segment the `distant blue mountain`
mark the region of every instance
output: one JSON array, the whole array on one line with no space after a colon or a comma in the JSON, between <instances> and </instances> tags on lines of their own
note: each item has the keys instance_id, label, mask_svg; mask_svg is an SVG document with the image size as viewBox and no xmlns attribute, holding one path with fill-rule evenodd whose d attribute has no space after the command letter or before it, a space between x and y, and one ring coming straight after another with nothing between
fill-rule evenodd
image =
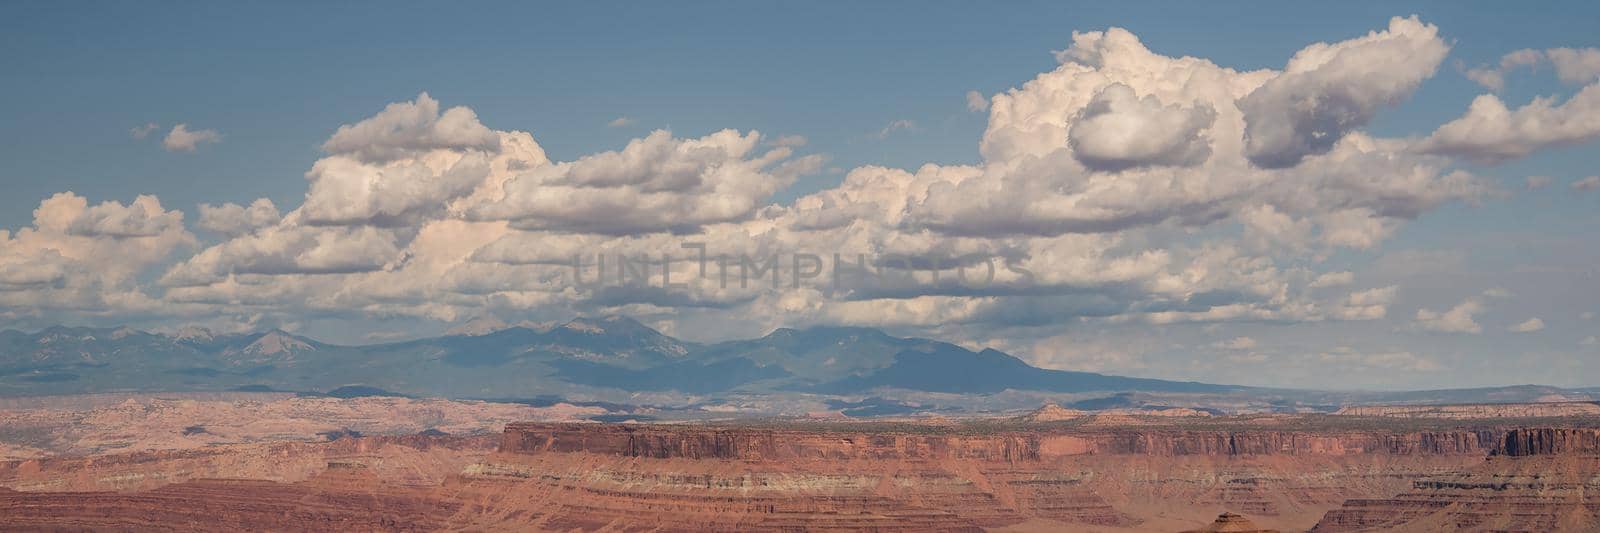
<instances>
[{"instance_id":1,"label":"distant blue mountain","mask_svg":"<svg viewBox=\"0 0 1600 533\"><path fill-rule=\"evenodd\" d=\"M624 316L580 318L558 325L497 325L461 333L409 341L365 346L335 346L277 330L224 336L193 328L166 336L124 328L107 329L55 327L34 333L0 331L0 395L100 392L104 391L271 390L359 395L373 393L427 396L525 398L609 390L625 392L668 391L705 395L786 391L858 396L879 389L956 393L991 393L1008 389L1065 392L1109 391L1224 392L1238 387L1041 369L996 350L972 351L939 341L894 337L870 328L832 327L781 329L763 337L704 345L680 341Z\"/></svg>"},{"instance_id":2,"label":"distant blue mountain","mask_svg":"<svg viewBox=\"0 0 1600 533\"><path fill-rule=\"evenodd\" d=\"M1103 375L1094 373L1042 369L1032 366L1010 355L991 349L975 352L947 343L934 343L929 346L898 352L890 366L863 376L853 376L812 388L819 393L851 394L882 387L949 393L991 393L1011 389L1059 392L1123 391L1196 392L1223 392L1240 389L1232 386Z\"/></svg>"}]
</instances>

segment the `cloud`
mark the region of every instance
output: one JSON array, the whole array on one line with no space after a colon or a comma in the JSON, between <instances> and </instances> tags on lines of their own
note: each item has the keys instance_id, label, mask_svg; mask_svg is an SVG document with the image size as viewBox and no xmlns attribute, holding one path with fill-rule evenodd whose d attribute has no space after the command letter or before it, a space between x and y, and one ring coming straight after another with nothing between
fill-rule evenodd
<instances>
[{"instance_id":1,"label":"cloud","mask_svg":"<svg viewBox=\"0 0 1600 533\"><path fill-rule=\"evenodd\" d=\"M1487 297L1501 299L1513 297L1513 294L1508 290L1501 287L1493 287L1483 291L1483 295Z\"/></svg>"},{"instance_id":2,"label":"cloud","mask_svg":"<svg viewBox=\"0 0 1600 533\"><path fill-rule=\"evenodd\" d=\"M1349 271L1322 273L1307 286L1311 288L1325 288L1345 286L1350 285L1354 279L1354 274Z\"/></svg>"},{"instance_id":3,"label":"cloud","mask_svg":"<svg viewBox=\"0 0 1600 533\"><path fill-rule=\"evenodd\" d=\"M311 184L301 211L307 222L316 225L345 225L368 224L387 226L409 225L444 210L452 200L469 194L493 172L492 159L483 152L442 152L415 159L398 159L376 164L341 156L328 157L318 161L306 175Z\"/></svg>"},{"instance_id":4,"label":"cloud","mask_svg":"<svg viewBox=\"0 0 1600 533\"><path fill-rule=\"evenodd\" d=\"M1581 49L1565 48L1548 49L1545 54L1555 67L1557 76L1561 81L1571 84L1591 84L1600 83L1600 48L1585 48Z\"/></svg>"},{"instance_id":5,"label":"cloud","mask_svg":"<svg viewBox=\"0 0 1600 533\"><path fill-rule=\"evenodd\" d=\"M878 139L884 139L895 132L900 131L917 131L917 124L915 121L906 119L898 119L890 122L874 135Z\"/></svg>"},{"instance_id":6,"label":"cloud","mask_svg":"<svg viewBox=\"0 0 1600 533\"><path fill-rule=\"evenodd\" d=\"M186 123L178 123L162 141L163 147L169 152L185 151L194 152L200 144L221 142L222 135L215 130L207 129L190 131Z\"/></svg>"},{"instance_id":7,"label":"cloud","mask_svg":"<svg viewBox=\"0 0 1600 533\"><path fill-rule=\"evenodd\" d=\"M981 93L975 90L969 90L965 95L966 107L968 111L975 112L983 112L988 110L990 104L988 99Z\"/></svg>"},{"instance_id":8,"label":"cloud","mask_svg":"<svg viewBox=\"0 0 1600 533\"><path fill-rule=\"evenodd\" d=\"M423 92L414 101L389 104L381 113L354 124L343 125L323 144L322 149L330 155L346 155L365 163L381 163L414 156L419 153L440 150L494 152L498 150L500 137L479 122L475 112L466 107L453 107L441 113L438 101Z\"/></svg>"},{"instance_id":9,"label":"cloud","mask_svg":"<svg viewBox=\"0 0 1600 533\"><path fill-rule=\"evenodd\" d=\"M125 274L92 295L242 324L293 316L414 318L448 322L488 315L550 319L577 313L629 312L712 337L763 333L776 326L871 325L965 341L1001 335L1075 356L1062 364L1134 365L1141 356L1105 358L1039 340L1059 337L1061 328L1147 328L1148 324L1291 323L1385 320L1398 292L1396 286L1358 287L1341 248L1376 249L1410 220L1450 203L1478 199L1488 186L1448 157L1417 153L1411 140L1379 137L1361 130L1365 114L1401 99L1431 67L1416 58L1442 49L1431 26L1400 18L1385 31L1300 51L1284 70L1232 70L1202 58L1158 55L1122 28L1075 34L1055 65L1015 88L981 99L990 111L976 162L842 168L840 182L782 204L772 199L800 176L822 169L824 157L802 154L803 136L767 137L756 131L651 132L616 148L553 162L530 132L490 130L468 107L445 108L425 93L338 128L307 172L304 199L298 206L201 204L198 223L218 240L166 267L125 267L158 276ZM26 260L0 261L0 291L42 299L47 287L75 287L92 263L50 255L33 234L51 232L52 242L87 242L126 254L137 241L183 249L183 229L166 210L87 216L87 202L52 211L29 233ZM579 285L569 261L606 258L608 277L614 277L619 257L648 257L658 266L667 254L674 282L700 281L684 288ZM715 253L778 257L786 272L779 286L698 279L694 242ZM796 252L814 252L831 268L835 258L921 281L903 284L853 279L827 267L798 287L788 272ZM1251 160L1252 126L1257 136L1282 132L1297 164L1266 168ZM1347 356L1376 364L1420 365L1390 350ZM966 287L956 276L982 275L993 266L991 284ZM908 120L885 134L914 126Z\"/></svg>"},{"instance_id":10,"label":"cloud","mask_svg":"<svg viewBox=\"0 0 1600 533\"><path fill-rule=\"evenodd\" d=\"M1437 26L1424 24L1414 17L1391 19L1387 30L1339 43L1318 43L1304 48L1291 59L1283 71L1240 100L1239 106L1245 111L1246 152L1251 162L1266 169L1297 166L1306 156L1327 153L1346 133L1367 123L1382 105L1392 104L1408 96L1424 80L1432 76L1450 48L1438 35Z\"/></svg>"},{"instance_id":11,"label":"cloud","mask_svg":"<svg viewBox=\"0 0 1600 533\"><path fill-rule=\"evenodd\" d=\"M1535 190L1542 189L1548 186L1554 181L1552 177L1540 175L1535 175L1526 177L1526 188L1529 190Z\"/></svg>"},{"instance_id":12,"label":"cloud","mask_svg":"<svg viewBox=\"0 0 1600 533\"><path fill-rule=\"evenodd\" d=\"M1586 311L1579 314L1579 318L1583 320L1592 320L1596 316L1594 312L1590 311Z\"/></svg>"},{"instance_id":13,"label":"cloud","mask_svg":"<svg viewBox=\"0 0 1600 533\"><path fill-rule=\"evenodd\" d=\"M67 276L68 268L59 255L46 253L38 256L0 262L0 291L12 292L33 289L42 289L58 287Z\"/></svg>"},{"instance_id":14,"label":"cloud","mask_svg":"<svg viewBox=\"0 0 1600 533\"><path fill-rule=\"evenodd\" d=\"M1517 68L1537 65L1544 59L1545 53L1539 50L1527 49L1522 49L1505 54L1496 67L1482 66L1464 71L1465 76L1484 87L1497 92L1504 89L1504 75Z\"/></svg>"},{"instance_id":15,"label":"cloud","mask_svg":"<svg viewBox=\"0 0 1600 533\"><path fill-rule=\"evenodd\" d=\"M519 174L504 183L504 197L472 207L467 214L475 220L506 220L519 229L624 234L659 232L692 232L707 224L734 222L746 219L763 206L766 199L800 175L816 172L822 161L818 156L791 159L792 149L784 147L758 152L760 133L725 130L696 139L679 139L660 129L618 151L594 154L571 161L538 167Z\"/></svg>"},{"instance_id":16,"label":"cloud","mask_svg":"<svg viewBox=\"0 0 1600 533\"><path fill-rule=\"evenodd\" d=\"M160 128L159 124L154 122L150 122L143 125L132 128L129 131L130 136L135 139L144 139L151 133Z\"/></svg>"},{"instance_id":17,"label":"cloud","mask_svg":"<svg viewBox=\"0 0 1600 533\"><path fill-rule=\"evenodd\" d=\"M1464 115L1441 126L1416 146L1420 152L1463 157L1490 164L1522 158L1540 149L1583 143L1600 136L1600 82L1585 87L1560 105L1552 97L1540 97L1515 110L1510 110L1497 96L1486 94L1475 98Z\"/></svg>"},{"instance_id":18,"label":"cloud","mask_svg":"<svg viewBox=\"0 0 1600 533\"><path fill-rule=\"evenodd\" d=\"M155 195L141 195L129 204L108 201L89 207L85 199L69 192L56 195L44 201L35 213L37 218L42 213L71 211L75 213L65 227L67 234L82 236L124 238L157 236L182 227L183 212L177 211L164 211ZM44 215L52 218L57 215Z\"/></svg>"},{"instance_id":19,"label":"cloud","mask_svg":"<svg viewBox=\"0 0 1600 533\"><path fill-rule=\"evenodd\" d=\"M1318 362L1325 364L1343 365L1361 368L1426 372L1439 370L1441 366L1433 360L1402 350L1396 350L1373 352L1363 352L1347 346L1340 346L1317 356Z\"/></svg>"},{"instance_id":20,"label":"cloud","mask_svg":"<svg viewBox=\"0 0 1600 533\"><path fill-rule=\"evenodd\" d=\"M194 286L222 282L236 275L338 274L377 271L402 258L396 235L391 232L371 227L337 228L315 228L289 225L268 227L209 248L170 269L161 279L162 284L169 286Z\"/></svg>"},{"instance_id":21,"label":"cloud","mask_svg":"<svg viewBox=\"0 0 1600 533\"><path fill-rule=\"evenodd\" d=\"M1574 191L1585 192L1600 189L1600 176L1591 176L1574 181L1570 186Z\"/></svg>"},{"instance_id":22,"label":"cloud","mask_svg":"<svg viewBox=\"0 0 1600 533\"><path fill-rule=\"evenodd\" d=\"M1503 90L1506 75L1517 68L1537 66L1547 60L1554 65L1558 80L1569 84L1584 85L1600 82L1600 48L1553 48L1545 50L1523 49L1506 54L1496 66L1483 66L1465 70L1464 75L1488 89L1497 92Z\"/></svg>"},{"instance_id":23,"label":"cloud","mask_svg":"<svg viewBox=\"0 0 1600 533\"><path fill-rule=\"evenodd\" d=\"M1164 105L1153 95L1139 96L1127 85L1116 83L1106 87L1087 104L1069 131L1069 142L1077 159L1087 167L1094 170L1115 171L1138 166L1192 166L1202 162L1210 155L1210 144L1203 134L1216 118L1216 113L1209 106L1199 105L1187 109L1174 105Z\"/></svg>"},{"instance_id":24,"label":"cloud","mask_svg":"<svg viewBox=\"0 0 1600 533\"><path fill-rule=\"evenodd\" d=\"M607 127L614 128L619 128L632 125L636 122L628 117L619 117L607 122Z\"/></svg>"},{"instance_id":25,"label":"cloud","mask_svg":"<svg viewBox=\"0 0 1600 533\"><path fill-rule=\"evenodd\" d=\"M1423 331L1478 334L1482 332L1481 326L1474 320L1474 316L1484 310L1483 304L1474 299L1469 299L1444 312L1440 312L1427 309L1418 309L1412 327Z\"/></svg>"},{"instance_id":26,"label":"cloud","mask_svg":"<svg viewBox=\"0 0 1600 533\"><path fill-rule=\"evenodd\" d=\"M456 106L441 113L439 103L423 92L414 102L392 103L379 113L352 125L342 126L323 146L330 155L317 161L305 177L311 182L298 215L309 225L373 225L385 227L412 227L439 215L474 192L492 196L500 193L500 187L515 175L547 166L549 161L541 147L525 132L494 132L481 124L471 109Z\"/></svg>"},{"instance_id":27,"label":"cloud","mask_svg":"<svg viewBox=\"0 0 1600 533\"><path fill-rule=\"evenodd\" d=\"M1405 68L1417 61L1417 52L1443 52L1434 30L1411 19L1395 19L1389 31L1331 45L1314 45L1296 56L1287 72L1238 72L1192 57L1170 58L1149 51L1132 33L1116 28L1100 32L1075 33L1072 46L1056 55L1062 64L1022 86L993 96L989 124L979 148L985 160L968 175L941 166L945 180L916 180L905 223L945 234L984 237L1118 232L1173 223L1195 229L1241 216L1276 220L1295 230L1260 240L1264 243L1288 244L1301 251L1320 246L1368 248L1390 235L1399 222L1449 201L1474 198L1486 190L1474 175L1448 170L1449 160L1407 153L1408 141L1375 138L1360 132L1341 132L1323 152L1299 167L1263 168L1246 157L1248 114L1277 106L1300 105L1289 88L1264 89L1273 80L1346 94L1387 82L1409 86L1432 70L1431 64ZM1405 71L1388 78L1357 63L1360 59ZM1400 93L1392 88L1370 91L1382 97ZM1256 223L1255 230L1277 229Z\"/></svg>"},{"instance_id":28,"label":"cloud","mask_svg":"<svg viewBox=\"0 0 1600 533\"><path fill-rule=\"evenodd\" d=\"M1516 333L1530 333L1540 331L1546 328L1545 323L1540 319L1535 317L1509 327L1508 331Z\"/></svg>"},{"instance_id":29,"label":"cloud","mask_svg":"<svg viewBox=\"0 0 1600 533\"><path fill-rule=\"evenodd\" d=\"M1256 340L1247 336L1240 336L1232 339L1215 342L1212 347L1227 350L1251 350L1257 347L1258 344Z\"/></svg>"},{"instance_id":30,"label":"cloud","mask_svg":"<svg viewBox=\"0 0 1600 533\"><path fill-rule=\"evenodd\" d=\"M43 200L33 212L33 225L13 231L0 230L0 308L13 309L31 315L56 312L70 313L54 317L57 322L85 315L149 313L162 307L138 285L139 275L171 256L175 251L195 245L195 238L183 227L183 212L164 209L155 196L143 195L126 204L109 200L92 206L86 199L68 191ZM18 314L6 313L15 320Z\"/></svg>"},{"instance_id":31,"label":"cloud","mask_svg":"<svg viewBox=\"0 0 1600 533\"><path fill-rule=\"evenodd\" d=\"M279 211L270 199L261 198L254 201L247 207L232 203L225 203L218 206L201 203L198 207L200 217L197 225L203 229L231 236L249 233L259 228L275 225L281 218Z\"/></svg>"},{"instance_id":32,"label":"cloud","mask_svg":"<svg viewBox=\"0 0 1600 533\"><path fill-rule=\"evenodd\" d=\"M1600 345L1600 339L1595 336L1589 336L1584 338L1580 341L1580 345L1585 346L1591 346Z\"/></svg>"},{"instance_id":33,"label":"cloud","mask_svg":"<svg viewBox=\"0 0 1600 533\"><path fill-rule=\"evenodd\" d=\"M1334 316L1339 319L1346 320L1375 320L1383 318L1387 315L1388 306L1392 303L1397 291L1397 286L1387 286L1361 291L1353 292L1347 295L1344 301L1334 310Z\"/></svg>"},{"instance_id":34,"label":"cloud","mask_svg":"<svg viewBox=\"0 0 1600 533\"><path fill-rule=\"evenodd\" d=\"M780 135L770 140L768 144L772 146L796 148L808 145L808 139L802 135L792 135Z\"/></svg>"}]
</instances>

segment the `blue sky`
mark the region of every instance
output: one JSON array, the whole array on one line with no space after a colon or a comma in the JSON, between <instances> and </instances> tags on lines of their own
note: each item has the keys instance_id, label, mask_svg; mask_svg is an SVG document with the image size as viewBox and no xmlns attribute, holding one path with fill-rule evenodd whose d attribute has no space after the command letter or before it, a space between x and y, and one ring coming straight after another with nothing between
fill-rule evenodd
<instances>
[{"instance_id":1,"label":"blue sky","mask_svg":"<svg viewBox=\"0 0 1600 533\"><path fill-rule=\"evenodd\" d=\"M1454 73L1452 63L1484 64L1513 49L1593 45L1600 6L1582 2L1551 4L1537 11L1502 3L1343 6L1257 2L1221 8L1181 1L1141 5L1029 2L1000 7L968 2L846 4L808 9L792 3L722 2L617 6L486 4L471 8L430 3L172 4L16 2L0 7L7 98L0 102L4 195L0 224L12 228L25 223L39 200L62 189L107 199L154 192L173 205L269 198L292 206L303 193L302 175L331 130L424 90L453 104L472 106L491 127L531 129L557 160L617 147L654 127L695 135L727 127L806 136L841 169L867 163L911 168L926 161L973 162L986 117L963 108L966 90L992 93L1016 86L1054 64L1049 52L1066 47L1072 31L1127 27L1157 52L1202 57L1239 69L1276 67L1307 42L1337 40L1369 31L1391 15L1418 13L1455 42L1444 72L1424 84L1407 106L1386 112L1371 129L1389 135L1422 134L1458 113L1482 89ZM167 153L129 140L126 130L151 121L220 129L228 141L202 153ZM1497 170L1512 175L1582 173L1581 147ZM1506 96L1511 102L1560 91L1547 74L1514 80ZM893 120L914 120L919 128L881 141L871 137ZM811 191L841 177L823 174L796 184L796 191ZM629 128L605 127L618 116L635 120Z\"/></svg>"},{"instance_id":2,"label":"blue sky","mask_svg":"<svg viewBox=\"0 0 1600 533\"><path fill-rule=\"evenodd\" d=\"M968 110L966 93L1001 94L1059 66L1052 52L1071 47L1073 33L1124 27L1157 55L1198 57L1235 70L1281 69L1295 52L1315 42L1335 43L1385 29L1390 17L1417 14L1449 48L1434 74L1358 126L1373 137L1416 140L1464 114L1475 97L1491 92L1462 74L1518 49L1596 48L1600 6L1582 2L1542 4L1538 10L1501 3L1327 4L1161 2L1146 4L915 2L811 4L769 2L597 5L390 3L100 3L12 2L0 6L0 61L5 97L0 99L0 228L28 228L43 200L67 190L91 204L153 195L194 225L199 204L241 204L265 197L287 214L308 197L306 175L337 128L373 117L391 103L413 101L424 91L447 107L466 106L492 131L528 131L553 162L614 150L659 128L692 139L726 128L807 138L795 155L822 154L828 161L767 198L778 205L838 186L849 170L871 164L914 171L924 164L983 165L979 141L992 126L989 112ZM1499 383L1507 380L1600 385L1600 353L1581 342L1600 328L1580 314L1597 310L1593 229L1600 226L1600 193L1583 193L1568 184L1600 173L1593 137L1490 165L1462 156L1450 163L1496 189L1468 200L1446 202L1400 221L1379 246L1266 252L1283 271L1355 272L1352 290L1397 286L1385 320L1284 325L1280 319L1203 321L1158 326L1074 316L1051 328L933 319L884 327L1006 347L1042 364L1168 377L1219 378L1227 365L1193 362L1201 346L1247 337L1260 348L1235 361L1284 361L1348 349L1371 356L1404 352L1435 365L1399 378L1373 367L1344 379L1344 385L1385 387ZM290 324L309 334L342 342L370 340L350 331L435 333L475 312L371 311L287 306L227 310L254 326ZM42 311L14 302L0 326L30 328L49 322L132 322L156 329L194 320L194 313ZM1580 87L1559 80L1548 62L1508 72L1499 97L1513 110L1540 96L1571 97ZM1471 299L1482 300L1479 335L1414 332L1417 310L1443 311ZM1199 233L1172 225L1123 237L1117 251L1130 252L1130 242L1199 244L1238 230L1212 224ZM702 310L646 308L644 319L701 338L723 317ZM141 290L159 300L167 289L154 282L174 263L227 238L197 231L194 243L136 273ZM221 140L190 151L163 151L160 138L178 123L220 132ZM592 305L510 306L497 299L487 310L509 321L596 310ZM1171 339L1124 357L1084 353L1082 347L1126 345L1129 337ZM1281 364L1261 384L1315 382L1315 366ZM1508 324L1534 316L1546 323L1538 338L1506 333ZM1423 257L1441 260L1450 271L1402 272L1399 266ZM1524 356L1559 361L1551 372L1521 370L1510 360ZM783 320L839 321L778 315L743 326L754 332ZM1524 180L1534 175L1551 177L1548 187L1529 191ZM129 133L147 122L161 127L142 140ZM1499 288L1513 297L1482 296Z\"/></svg>"}]
</instances>

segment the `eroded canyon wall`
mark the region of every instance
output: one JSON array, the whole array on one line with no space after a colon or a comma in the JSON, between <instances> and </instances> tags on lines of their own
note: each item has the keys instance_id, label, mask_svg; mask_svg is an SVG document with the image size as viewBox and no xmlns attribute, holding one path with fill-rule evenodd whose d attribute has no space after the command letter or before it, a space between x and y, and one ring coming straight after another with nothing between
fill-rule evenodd
<instances>
[{"instance_id":1,"label":"eroded canyon wall","mask_svg":"<svg viewBox=\"0 0 1600 533\"><path fill-rule=\"evenodd\" d=\"M24 526L102 529L203 529L209 518L270 529L326 528L344 524L363 529L748 531L791 530L972 531L987 529L1036 530L1176 531L1202 527L1223 511L1242 512L1263 529L1353 531L1380 528L1555 529L1580 531L1599 525L1600 430L1586 427L1488 426L1417 430L1335 420L1320 428L1291 420L1271 428L1252 423L1198 429L1177 421L1137 427L982 424L680 424L516 423L495 438L411 437L340 439L315 452L293 446L252 448L258 462L276 459L297 472L309 470L286 456L309 454L322 464L319 471L273 481L192 479L155 488L141 485L101 492L0 492L0 517ZM41 481L55 475L97 480L156 460L145 457L67 459L0 465L0 479ZM455 469L420 475L429 463Z\"/></svg>"}]
</instances>

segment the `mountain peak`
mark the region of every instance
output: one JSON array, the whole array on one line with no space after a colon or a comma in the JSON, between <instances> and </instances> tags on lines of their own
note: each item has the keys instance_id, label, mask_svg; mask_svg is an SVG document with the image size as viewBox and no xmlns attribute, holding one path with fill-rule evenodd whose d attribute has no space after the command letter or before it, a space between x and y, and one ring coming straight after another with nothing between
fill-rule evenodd
<instances>
[{"instance_id":1,"label":"mountain peak","mask_svg":"<svg viewBox=\"0 0 1600 533\"><path fill-rule=\"evenodd\" d=\"M784 327L780 327L767 334L764 338L778 338L791 337L800 332L796 329Z\"/></svg>"},{"instance_id":2,"label":"mountain peak","mask_svg":"<svg viewBox=\"0 0 1600 533\"><path fill-rule=\"evenodd\" d=\"M1054 403L1046 403L1046 404L1021 418L1028 422L1051 422L1075 419L1087 415L1084 411L1064 408Z\"/></svg>"},{"instance_id":3,"label":"mountain peak","mask_svg":"<svg viewBox=\"0 0 1600 533\"><path fill-rule=\"evenodd\" d=\"M454 327L446 331L445 335L454 335L477 336L484 335L505 329L511 326L499 319L491 315L484 315L472 319L464 323Z\"/></svg>"},{"instance_id":4,"label":"mountain peak","mask_svg":"<svg viewBox=\"0 0 1600 533\"><path fill-rule=\"evenodd\" d=\"M274 329L265 333L245 348L245 352L258 355L292 354L298 352L312 350L311 344L300 338L278 329Z\"/></svg>"},{"instance_id":5,"label":"mountain peak","mask_svg":"<svg viewBox=\"0 0 1600 533\"><path fill-rule=\"evenodd\" d=\"M630 317L623 315L608 315L600 318L588 317L577 317L560 326L566 329L594 334L644 334L661 335L658 331Z\"/></svg>"},{"instance_id":6,"label":"mountain peak","mask_svg":"<svg viewBox=\"0 0 1600 533\"><path fill-rule=\"evenodd\" d=\"M195 326L185 326L170 336L177 340L185 340L203 342L209 341L214 338L214 334L207 328Z\"/></svg>"}]
</instances>

